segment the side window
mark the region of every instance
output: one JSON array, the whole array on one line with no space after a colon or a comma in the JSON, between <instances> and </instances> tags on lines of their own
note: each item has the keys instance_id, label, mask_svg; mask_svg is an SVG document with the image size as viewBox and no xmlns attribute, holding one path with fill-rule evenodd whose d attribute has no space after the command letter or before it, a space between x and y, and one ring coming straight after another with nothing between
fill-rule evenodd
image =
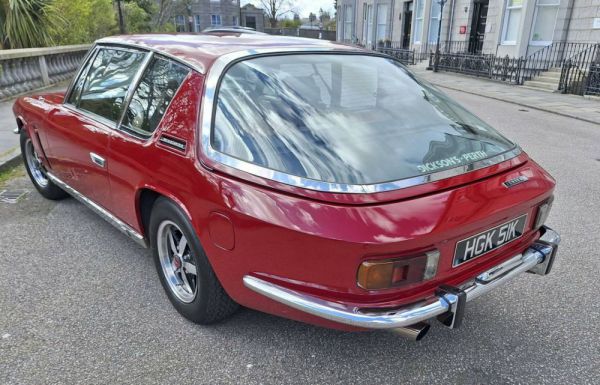
<instances>
[{"instance_id":1,"label":"side window","mask_svg":"<svg viewBox=\"0 0 600 385\"><path fill-rule=\"evenodd\" d=\"M180 85L183 81L189 72L187 68L171 61L157 56L155 56L146 70L139 83L128 106L122 125L123 130L124 129L143 136L148 136L153 133Z\"/></svg>"},{"instance_id":2,"label":"side window","mask_svg":"<svg viewBox=\"0 0 600 385\"><path fill-rule=\"evenodd\" d=\"M79 108L96 114L114 122L118 121L122 113L124 100L128 89L132 80L139 69L145 57L145 53L111 49L101 49L96 56L88 73L85 81L78 106Z\"/></svg>"},{"instance_id":3,"label":"side window","mask_svg":"<svg viewBox=\"0 0 600 385\"><path fill-rule=\"evenodd\" d=\"M71 93L68 99L68 103L75 105L77 105L88 72L91 65L92 65L95 53L93 53L89 59L85 64L85 67L81 70L80 75L73 86Z\"/></svg>"}]
</instances>

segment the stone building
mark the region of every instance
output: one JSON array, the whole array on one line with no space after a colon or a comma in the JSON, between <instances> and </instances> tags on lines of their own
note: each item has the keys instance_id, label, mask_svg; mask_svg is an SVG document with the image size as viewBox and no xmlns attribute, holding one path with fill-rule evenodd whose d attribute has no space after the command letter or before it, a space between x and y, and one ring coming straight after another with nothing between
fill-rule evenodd
<instances>
[{"instance_id":1,"label":"stone building","mask_svg":"<svg viewBox=\"0 0 600 385\"><path fill-rule=\"evenodd\" d=\"M173 4L171 13L173 17L173 21L178 32L200 32L207 28L225 26L240 26L240 7L239 0L173 0Z\"/></svg>"},{"instance_id":2,"label":"stone building","mask_svg":"<svg viewBox=\"0 0 600 385\"><path fill-rule=\"evenodd\" d=\"M251 4L247 4L241 8L241 16L240 18L241 22L241 26L245 27L254 28L255 30L263 32L265 27L265 20L264 9L258 8Z\"/></svg>"},{"instance_id":3,"label":"stone building","mask_svg":"<svg viewBox=\"0 0 600 385\"><path fill-rule=\"evenodd\" d=\"M460 51L474 53L492 53L514 57L525 57L553 43L600 43L600 0L446 0L443 11L440 38L444 46L454 46ZM387 44L423 52L434 46L438 35L440 12L439 0L338 0L338 40L357 43L368 46Z\"/></svg>"}]
</instances>

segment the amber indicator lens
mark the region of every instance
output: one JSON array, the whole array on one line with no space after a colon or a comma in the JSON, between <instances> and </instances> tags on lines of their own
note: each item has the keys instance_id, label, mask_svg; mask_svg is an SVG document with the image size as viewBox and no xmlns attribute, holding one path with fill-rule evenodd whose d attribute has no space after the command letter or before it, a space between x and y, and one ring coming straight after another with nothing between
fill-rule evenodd
<instances>
[{"instance_id":1,"label":"amber indicator lens","mask_svg":"<svg viewBox=\"0 0 600 385\"><path fill-rule=\"evenodd\" d=\"M357 280L358 285L363 289L372 290L391 288L405 285L416 282L423 281L425 278L426 269L430 275L432 267L428 265L428 255L422 255L415 257L398 259L376 260L365 261L359 266ZM437 257L435 263L437 269Z\"/></svg>"}]
</instances>

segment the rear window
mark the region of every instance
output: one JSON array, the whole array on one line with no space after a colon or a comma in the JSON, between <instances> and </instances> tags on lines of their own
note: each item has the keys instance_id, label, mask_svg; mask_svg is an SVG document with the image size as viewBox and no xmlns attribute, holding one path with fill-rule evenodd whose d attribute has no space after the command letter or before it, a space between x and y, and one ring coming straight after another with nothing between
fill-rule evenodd
<instances>
[{"instance_id":1,"label":"rear window","mask_svg":"<svg viewBox=\"0 0 600 385\"><path fill-rule=\"evenodd\" d=\"M465 165L509 151L516 146L496 131L434 88L415 79L396 61L378 56L333 54L296 54L253 58L233 64L223 76L218 90L211 141L214 149L230 156L270 169L305 178L332 183L357 184L373 184L403 179Z\"/></svg>"}]
</instances>

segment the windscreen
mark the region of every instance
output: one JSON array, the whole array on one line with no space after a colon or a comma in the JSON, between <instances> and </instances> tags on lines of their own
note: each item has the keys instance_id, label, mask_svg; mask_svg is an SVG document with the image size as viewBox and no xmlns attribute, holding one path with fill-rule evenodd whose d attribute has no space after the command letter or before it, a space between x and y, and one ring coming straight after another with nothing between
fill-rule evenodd
<instances>
[{"instance_id":1,"label":"windscreen","mask_svg":"<svg viewBox=\"0 0 600 385\"><path fill-rule=\"evenodd\" d=\"M211 141L214 149L230 156L270 169L305 178L332 183L357 184L374 184L414 177L468 164L514 149L514 144L436 89L416 79L394 60L378 56L316 53L258 57L238 62L230 67L222 78L218 89Z\"/></svg>"}]
</instances>

